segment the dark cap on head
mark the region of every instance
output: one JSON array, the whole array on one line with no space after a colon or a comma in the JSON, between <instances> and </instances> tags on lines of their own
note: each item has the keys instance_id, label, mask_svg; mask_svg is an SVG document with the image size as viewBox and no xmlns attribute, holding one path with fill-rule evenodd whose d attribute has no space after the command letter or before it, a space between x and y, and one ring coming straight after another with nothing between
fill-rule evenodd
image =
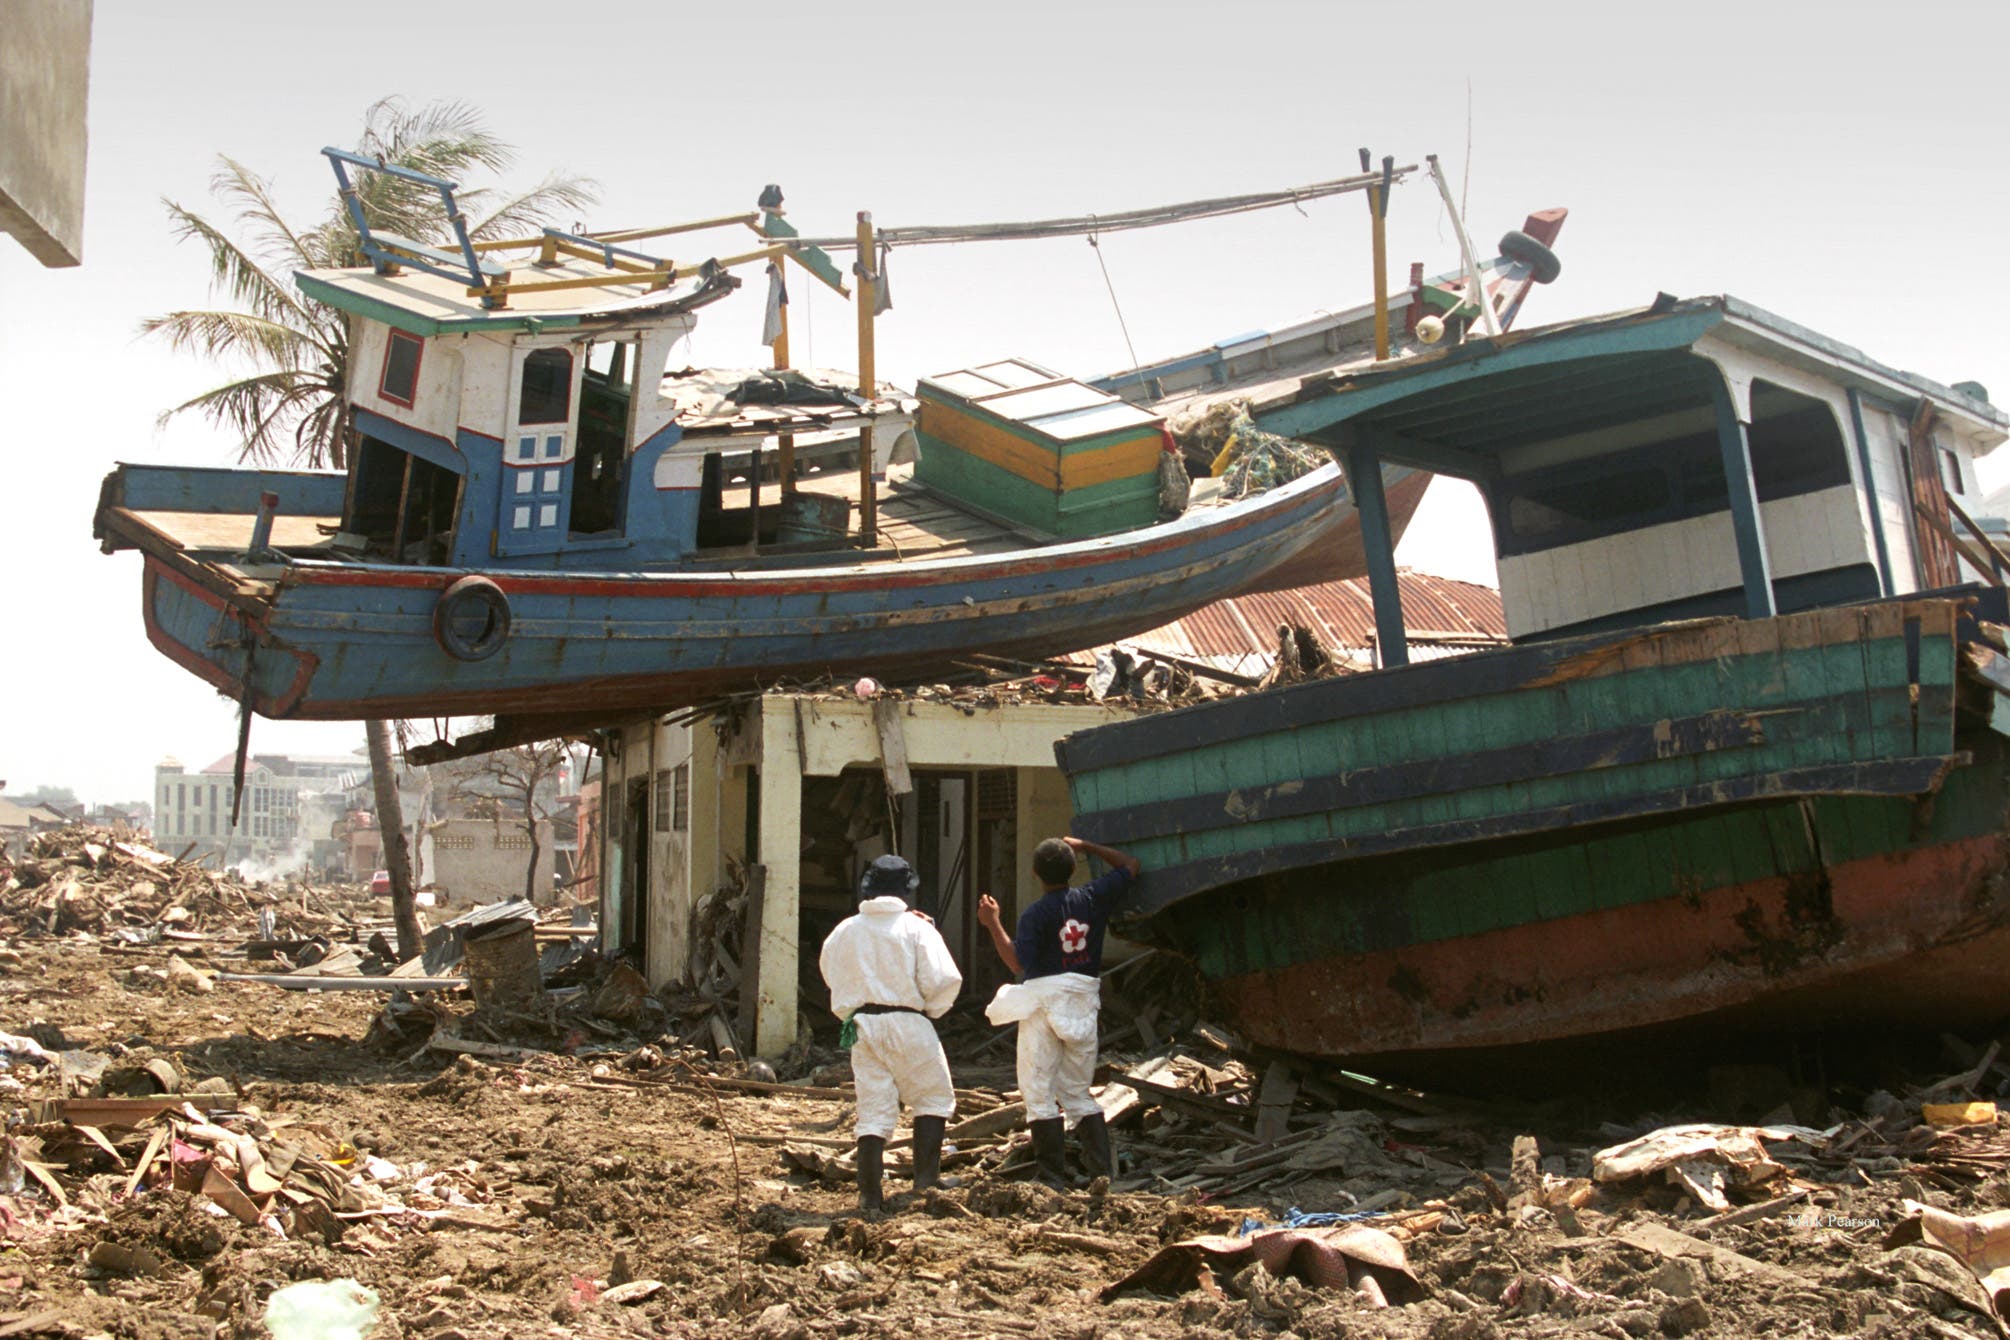
<instances>
[{"instance_id":1,"label":"dark cap on head","mask_svg":"<svg viewBox=\"0 0 2010 1340\"><path fill-rule=\"evenodd\" d=\"M1049 838L1037 844L1032 857L1032 864L1036 876L1049 885L1059 886L1065 884L1075 871L1077 862L1074 852L1067 843L1058 838Z\"/></svg>"},{"instance_id":2,"label":"dark cap on head","mask_svg":"<svg viewBox=\"0 0 2010 1340\"><path fill-rule=\"evenodd\" d=\"M894 896L911 902L911 895L919 886L919 878L906 860L895 855L877 857L866 870L861 881L859 895L861 900L884 896Z\"/></svg>"}]
</instances>

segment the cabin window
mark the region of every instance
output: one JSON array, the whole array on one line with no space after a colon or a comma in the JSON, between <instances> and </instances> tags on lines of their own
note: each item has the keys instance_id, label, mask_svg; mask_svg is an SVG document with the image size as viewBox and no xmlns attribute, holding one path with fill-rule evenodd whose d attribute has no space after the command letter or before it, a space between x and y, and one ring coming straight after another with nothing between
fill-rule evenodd
<instances>
[{"instance_id":1,"label":"cabin window","mask_svg":"<svg viewBox=\"0 0 2010 1340\"><path fill-rule=\"evenodd\" d=\"M1753 421L1748 434L1755 488L1762 503L1850 484L1850 474L1846 449L1835 414L1827 404L1764 382L1754 382L1752 390Z\"/></svg>"},{"instance_id":2,"label":"cabin window","mask_svg":"<svg viewBox=\"0 0 2010 1340\"><path fill-rule=\"evenodd\" d=\"M1561 481L1521 491L1509 500L1509 523L1517 537L1532 540L1593 525L1601 529L1660 511L1670 503L1669 480L1664 471L1657 467L1629 471L1610 476Z\"/></svg>"},{"instance_id":3,"label":"cabin window","mask_svg":"<svg viewBox=\"0 0 2010 1340\"><path fill-rule=\"evenodd\" d=\"M629 433L635 351L631 341L598 341L589 346L582 383L569 529L573 535L594 535L618 531L621 521L621 490Z\"/></svg>"},{"instance_id":4,"label":"cabin window","mask_svg":"<svg viewBox=\"0 0 2010 1340\"><path fill-rule=\"evenodd\" d=\"M563 423L569 420L573 358L570 351L561 347L533 350L524 360L518 419L519 424L542 424Z\"/></svg>"},{"instance_id":5,"label":"cabin window","mask_svg":"<svg viewBox=\"0 0 2010 1340\"><path fill-rule=\"evenodd\" d=\"M420 364L423 351L423 340L401 330L391 329L388 333L384 364L380 381L380 393L383 398L408 408L414 405Z\"/></svg>"}]
</instances>

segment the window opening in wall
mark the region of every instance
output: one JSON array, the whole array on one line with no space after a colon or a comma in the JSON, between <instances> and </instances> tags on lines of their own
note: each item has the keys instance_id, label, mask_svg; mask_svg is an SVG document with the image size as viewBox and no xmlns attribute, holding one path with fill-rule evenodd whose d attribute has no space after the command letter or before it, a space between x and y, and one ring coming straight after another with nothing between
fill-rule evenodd
<instances>
[{"instance_id":1,"label":"window opening in wall","mask_svg":"<svg viewBox=\"0 0 2010 1340\"><path fill-rule=\"evenodd\" d=\"M408 408L414 405L419 371L423 350L423 340L406 332L392 329L387 340L384 364L380 380L380 394L386 399Z\"/></svg>"},{"instance_id":2,"label":"window opening in wall","mask_svg":"<svg viewBox=\"0 0 2010 1340\"><path fill-rule=\"evenodd\" d=\"M1963 492L1959 459L1955 452L1944 447L1939 450L1944 482L1948 492L1958 494Z\"/></svg>"},{"instance_id":3,"label":"window opening in wall","mask_svg":"<svg viewBox=\"0 0 2010 1340\"><path fill-rule=\"evenodd\" d=\"M621 341L599 341L589 347L583 378L569 530L572 534L589 535L616 531L620 525L620 495L632 398L633 344Z\"/></svg>"},{"instance_id":4,"label":"window opening in wall","mask_svg":"<svg viewBox=\"0 0 2010 1340\"><path fill-rule=\"evenodd\" d=\"M672 803L671 770L659 768L654 775L654 814L653 831L659 834L670 831Z\"/></svg>"},{"instance_id":5,"label":"window opening in wall","mask_svg":"<svg viewBox=\"0 0 2010 1340\"><path fill-rule=\"evenodd\" d=\"M562 348L545 348L531 351L524 359L518 421L522 425L564 423L569 419L572 364L572 352Z\"/></svg>"},{"instance_id":6,"label":"window opening in wall","mask_svg":"<svg viewBox=\"0 0 2010 1340\"><path fill-rule=\"evenodd\" d=\"M689 789L690 767L687 761L674 768L672 807L672 830L678 832L688 832L690 824L690 804Z\"/></svg>"}]
</instances>

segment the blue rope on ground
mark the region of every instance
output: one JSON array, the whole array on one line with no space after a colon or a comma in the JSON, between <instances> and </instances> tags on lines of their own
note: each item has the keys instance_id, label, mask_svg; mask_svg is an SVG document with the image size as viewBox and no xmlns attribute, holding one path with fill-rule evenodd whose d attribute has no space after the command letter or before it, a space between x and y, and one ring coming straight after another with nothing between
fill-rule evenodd
<instances>
[{"instance_id":1,"label":"blue rope on ground","mask_svg":"<svg viewBox=\"0 0 2010 1340\"><path fill-rule=\"evenodd\" d=\"M1386 1216L1387 1211L1331 1212L1307 1212L1293 1206L1280 1221L1271 1224L1252 1218L1244 1219L1235 1236L1244 1237L1255 1232L1276 1229L1293 1229L1331 1226L1362 1221Z\"/></svg>"}]
</instances>

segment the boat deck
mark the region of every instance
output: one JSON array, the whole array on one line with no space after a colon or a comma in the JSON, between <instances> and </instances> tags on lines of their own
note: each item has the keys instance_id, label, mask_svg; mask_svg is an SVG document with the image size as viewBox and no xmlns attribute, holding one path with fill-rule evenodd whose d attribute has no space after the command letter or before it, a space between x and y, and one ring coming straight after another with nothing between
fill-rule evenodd
<instances>
[{"instance_id":1,"label":"boat deck","mask_svg":"<svg viewBox=\"0 0 2010 1340\"><path fill-rule=\"evenodd\" d=\"M892 561L1005 553L1054 542L1052 537L1011 526L965 507L910 480L904 468L899 468L880 490L877 513L882 556ZM151 540L153 547L210 557L246 553L256 519L250 512L216 512L115 508L111 517L129 540ZM340 515L281 515L274 518L271 547L301 555L336 553L330 541L340 527ZM844 499L851 504L850 526L858 525L859 479L853 470L832 469L797 480L799 490ZM767 483L761 488L760 505L764 511L779 507L782 495L779 483ZM726 485L726 505L744 507L748 498L745 482ZM705 550L698 557L721 557L727 551Z\"/></svg>"}]
</instances>

